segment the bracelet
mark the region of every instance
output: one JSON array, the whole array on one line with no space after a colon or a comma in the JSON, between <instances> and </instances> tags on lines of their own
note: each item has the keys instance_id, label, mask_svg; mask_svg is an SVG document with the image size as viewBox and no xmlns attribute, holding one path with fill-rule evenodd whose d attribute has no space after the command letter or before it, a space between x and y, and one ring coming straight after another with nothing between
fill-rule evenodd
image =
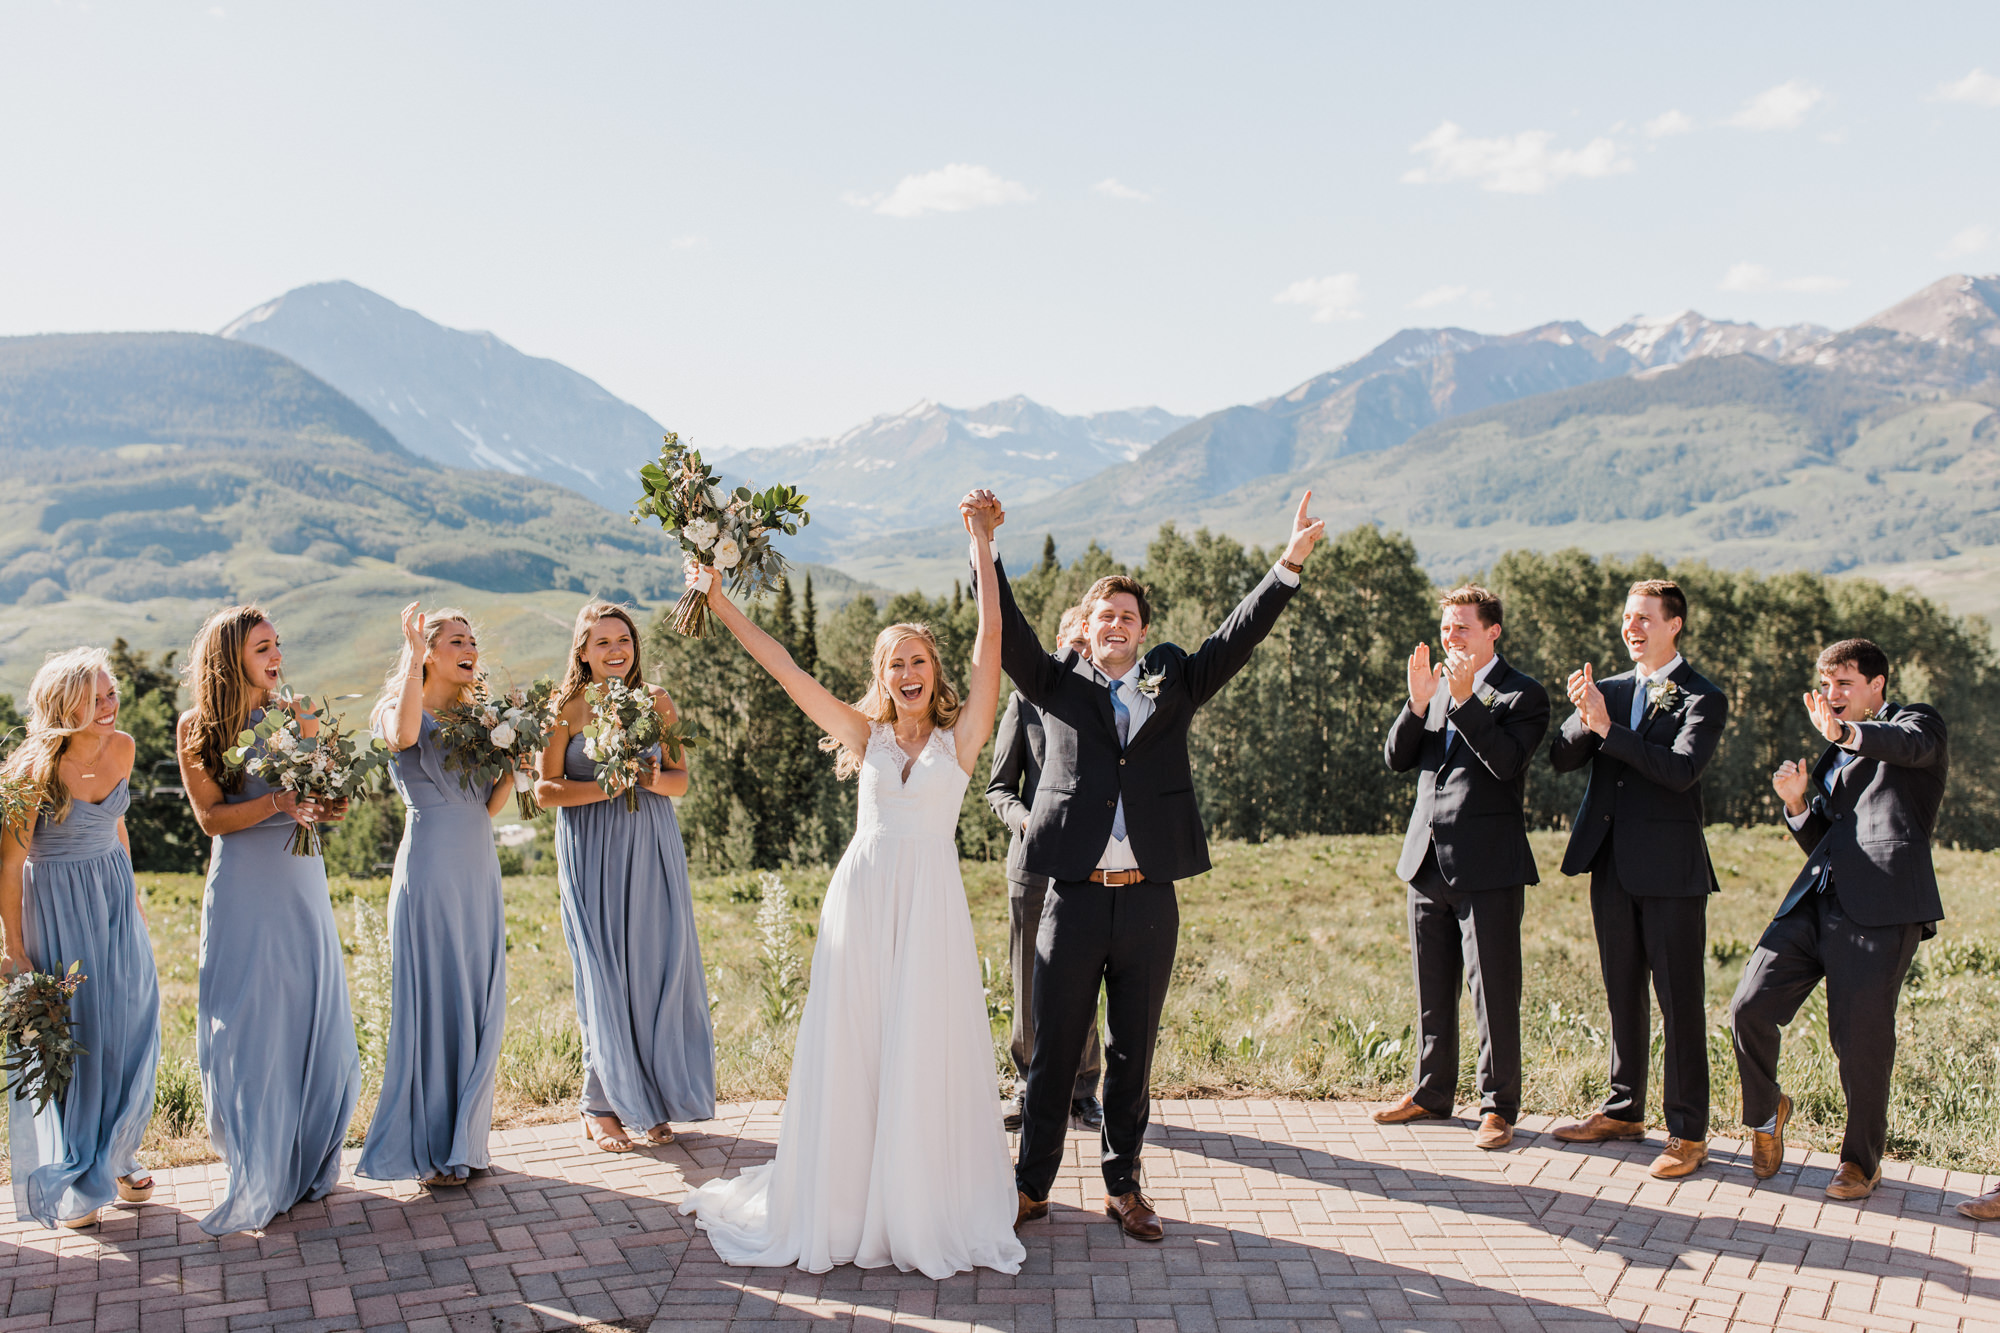
<instances>
[{"instance_id":1,"label":"bracelet","mask_svg":"<svg viewBox=\"0 0 2000 1333\"><path fill-rule=\"evenodd\" d=\"M1303 575L1303 565L1299 563L1295 563L1281 556L1279 562L1283 567L1297 575Z\"/></svg>"}]
</instances>

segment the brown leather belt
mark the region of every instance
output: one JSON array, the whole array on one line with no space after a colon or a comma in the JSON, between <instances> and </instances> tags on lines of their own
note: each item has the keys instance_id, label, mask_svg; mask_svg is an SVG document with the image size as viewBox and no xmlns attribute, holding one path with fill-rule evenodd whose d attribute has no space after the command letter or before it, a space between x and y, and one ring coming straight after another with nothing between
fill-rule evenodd
<instances>
[{"instance_id":1,"label":"brown leather belt","mask_svg":"<svg viewBox=\"0 0 2000 1333\"><path fill-rule=\"evenodd\" d=\"M1143 882L1146 877L1142 870L1134 868L1125 870L1095 870L1088 876L1091 882L1113 887L1129 886Z\"/></svg>"}]
</instances>

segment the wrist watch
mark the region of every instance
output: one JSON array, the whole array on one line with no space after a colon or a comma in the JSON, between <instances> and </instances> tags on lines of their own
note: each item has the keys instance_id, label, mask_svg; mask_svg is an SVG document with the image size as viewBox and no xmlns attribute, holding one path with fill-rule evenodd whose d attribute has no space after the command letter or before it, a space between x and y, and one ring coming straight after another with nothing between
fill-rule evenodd
<instances>
[{"instance_id":1,"label":"wrist watch","mask_svg":"<svg viewBox=\"0 0 2000 1333\"><path fill-rule=\"evenodd\" d=\"M1300 563L1295 563L1281 555L1279 563L1287 569L1297 575L1302 575L1304 566Z\"/></svg>"},{"instance_id":2,"label":"wrist watch","mask_svg":"<svg viewBox=\"0 0 2000 1333\"><path fill-rule=\"evenodd\" d=\"M1841 733L1834 743L1838 746L1844 748L1849 744L1852 739L1858 738L1858 731L1853 724L1845 719L1841 719Z\"/></svg>"}]
</instances>

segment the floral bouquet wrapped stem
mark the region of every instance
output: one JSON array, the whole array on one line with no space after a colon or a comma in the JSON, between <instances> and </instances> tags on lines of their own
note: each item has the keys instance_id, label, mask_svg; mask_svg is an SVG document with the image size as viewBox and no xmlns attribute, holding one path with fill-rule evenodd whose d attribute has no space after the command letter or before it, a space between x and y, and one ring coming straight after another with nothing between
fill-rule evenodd
<instances>
[{"instance_id":1,"label":"floral bouquet wrapped stem","mask_svg":"<svg viewBox=\"0 0 2000 1333\"><path fill-rule=\"evenodd\" d=\"M724 493L713 468L703 463L699 453L682 444L676 433L668 433L657 461L640 468L643 493L631 517L636 524L642 515L655 517L688 555L728 577L731 592L752 596L780 584L787 564L769 542L776 532L793 535L811 520L805 508L808 497L783 484L758 492L746 485ZM678 602L673 617L675 628L685 636L703 638L711 633L705 587L691 588Z\"/></svg>"},{"instance_id":2,"label":"floral bouquet wrapped stem","mask_svg":"<svg viewBox=\"0 0 2000 1333\"><path fill-rule=\"evenodd\" d=\"M490 789L500 778L511 773L520 818L531 819L540 812L533 796L537 759L549 743L554 683L545 676L525 688L494 695L483 682L475 687L475 701L447 706L436 714L439 746L444 767L459 772L462 784L468 789Z\"/></svg>"},{"instance_id":3,"label":"floral bouquet wrapped stem","mask_svg":"<svg viewBox=\"0 0 2000 1333\"><path fill-rule=\"evenodd\" d=\"M659 745L674 763L680 762L686 750L700 740L698 729L684 721L668 726L653 705L651 693L643 684L635 688L615 679L585 687L585 699L590 709L590 720L583 729L586 754L595 763L598 786L610 796L623 795L628 813L638 810L637 788L651 762L651 750Z\"/></svg>"},{"instance_id":4,"label":"floral bouquet wrapped stem","mask_svg":"<svg viewBox=\"0 0 2000 1333\"><path fill-rule=\"evenodd\" d=\"M368 775L388 763L391 755L385 742L378 738L359 739L342 729L339 717L321 712L316 736L306 737L294 709L310 709L310 698L292 693L288 686L254 727L239 734L236 746L224 754L224 764L260 776L273 787L296 794L301 800L332 802L354 800L366 794ZM288 842L289 851L298 856L315 856L323 853L323 838L315 821L300 822Z\"/></svg>"},{"instance_id":5,"label":"floral bouquet wrapped stem","mask_svg":"<svg viewBox=\"0 0 2000 1333\"><path fill-rule=\"evenodd\" d=\"M62 977L29 971L13 976L0 995L0 1036L4 1036L8 1052L0 1063L17 1100L34 1099L37 1114L62 1098L73 1075L76 1056L87 1052L74 1038L69 1002L86 978L80 971L80 962L73 962Z\"/></svg>"}]
</instances>

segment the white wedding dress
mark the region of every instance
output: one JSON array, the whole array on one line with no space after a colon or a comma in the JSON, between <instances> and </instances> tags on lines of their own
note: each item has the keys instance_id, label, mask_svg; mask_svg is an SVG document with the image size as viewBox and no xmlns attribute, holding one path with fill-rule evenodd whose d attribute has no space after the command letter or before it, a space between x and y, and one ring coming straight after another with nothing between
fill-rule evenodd
<instances>
[{"instance_id":1,"label":"white wedding dress","mask_svg":"<svg viewBox=\"0 0 2000 1333\"><path fill-rule=\"evenodd\" d=\"M968 777L957 761L953 733L937 728L904 779L905 756L888 725L873 725L860 776L857 830L826 892L774 1162L698 1187L684 1203L725 1263L748 1266L793 1265L817 1274L843 1263L914 1270L939 1280L977 1266L1014 1274L1025 1256L1013 1229L1017 1203L1011 1158L1002 1124L993 1044L954 835Z\"/></svg>"}]
</instances>

